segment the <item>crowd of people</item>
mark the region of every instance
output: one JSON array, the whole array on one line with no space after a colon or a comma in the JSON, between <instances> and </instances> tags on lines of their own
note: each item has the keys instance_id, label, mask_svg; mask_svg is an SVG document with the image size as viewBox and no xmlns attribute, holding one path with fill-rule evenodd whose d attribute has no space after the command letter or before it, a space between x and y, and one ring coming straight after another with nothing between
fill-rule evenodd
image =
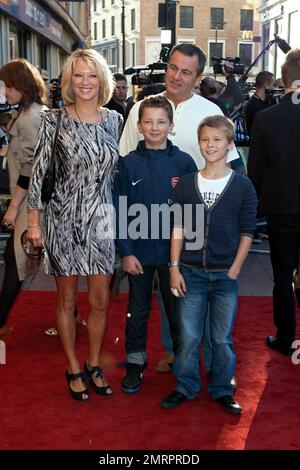
<instances>
[{"instance_id":1,"label":"crowd of people","mask_svg":"<svg viewBox=\"0 0 300 470\"><path fill-rule=\"evenodd\" d=\"M183 401L194 399L202 386L199 369L201 346L209 379L208 390L213 400L229 413L240 414L243 408L234 398L236 356L232 336L232 330L237 309L238 277L251 245L256 223L258 197L260 214L267 216L274 284L273 300L276 335L267 337L267 346L285 355L292 355L296 321L292 284L300 242L300 193L298 148L299 107L294 99L300 72L300 50L290 51L282 68L282 80L286 95L278 105L270 106L266 90L274 85L274 75L263 71L256 77L256 90L247 107L246 116L251 136L247 178L235 142L235 127L229 116L244 97L233 75L227 74L227 85L223 86L211 77L202 78L207 56L199 46L185 43L175 46L170 54L163 87L153 96L142 95L136 100L127 100L128 83L124 74L112 74L104 58L94 50L77 46L64 65L60 79L63 107L47 106L47 90L39 71L24 59L13 60L0 69L0 79L5 83L7 103L20 106L5 124L8 137L3 146L9 169L11 198L1 223L11 234L5 250L5 273L0 299L0 340L13 332L7 319L24 280L43 266L45 272L54 276L57 289L56 326L66 359L65 375L70 395L76 400L89 401L92 387L98 395L111 396L113 391L102 370L99 358L105 333L110 286L114 272L116 250L129 281L129 288L125 338L125 372L121 386L123 392L133 394L140 390L147 365L147 329L154 278L158 275L162 338L166 350L165 364L159 363L163 371L172 370L176 380L175 391L161 399L160 406L166 409L177 408ZM79 319L76 306L78 276L87 278L89 308L87 320L88 349L83 366L76 352L76 324ZM45 198L45 185L52 170L51 190ZM157 216L154 207L165 208Z\"/></svg>"}]
</instances>

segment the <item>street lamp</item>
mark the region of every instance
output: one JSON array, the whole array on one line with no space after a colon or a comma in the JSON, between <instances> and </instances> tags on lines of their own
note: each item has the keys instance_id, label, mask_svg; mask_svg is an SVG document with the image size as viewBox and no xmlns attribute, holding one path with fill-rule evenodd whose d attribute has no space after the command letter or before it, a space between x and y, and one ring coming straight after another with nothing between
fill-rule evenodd
<instances>
[{"instance_id":1,"label":"street lamp","mask_svg":"<svg viewBox=\"0 0 300 470\"><path fill-rule=\"evenodd\" d=\"M215 33L215 42L217 45L218 41L218 24L216 24ZM220 24L222 28L223 31L224 27L224 26L228 23L224 21L224 22L221 23L223 24Z\"/></svg>"},{"instance_id":2,"label":"street lamp","mask_svg":"<svg viewBox=\"0 0 300 470\"><path fill-rule=\"evenodd\" d=\"M126 46L125 27L125 0L122 0L121 20L122 32L122 64L123 74L125 73L126 65Z\"/></svg>"},{"instance_id":3,"label":"street lamp","mask_svg":"<svg viewBox=\"0 0 300 470\"><path fill-rule=\"evenodd\" d=\"M179 0L165 0L166 16L166 29L170 29L171 31L171 42L170 40L171 47L175 45L176 43L176 9L177 3L180 3Z\"/></svg>"},{"instance_id":4,"label":"street lamp","mask_svg":"<svg viewBox=\"0 0 300 470\"><path fill-rule=\"evenodd\" d=\"M218 37L218 23L216 23L215 32L215 40L216 48L215 53L217 56L217 51ZM224 26L228 23L224 21L221 23L219 23L219 24L222 28L223 31L224 27ZM216 79L216 75L215 73L215 77ZM221 55L223 55L222 53Z\"/></svg>"}]
</instances>

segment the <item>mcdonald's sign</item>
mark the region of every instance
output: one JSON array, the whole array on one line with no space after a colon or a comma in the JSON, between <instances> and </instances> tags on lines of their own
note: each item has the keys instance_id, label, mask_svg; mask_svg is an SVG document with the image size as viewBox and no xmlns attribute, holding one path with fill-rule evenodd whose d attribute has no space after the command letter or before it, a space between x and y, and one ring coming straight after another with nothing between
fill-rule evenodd
<instances>
[{"instance_id":1,"label":"mcdonald's sign","mask_svg":"<svg viewBox=\"0 0 300 470\"><path fill-rule=\"evenodd\" d=\"M244 30L242 33L242 39L245 40L253 40L253 31L251 30Z\"/></svg>"}]
</instances>

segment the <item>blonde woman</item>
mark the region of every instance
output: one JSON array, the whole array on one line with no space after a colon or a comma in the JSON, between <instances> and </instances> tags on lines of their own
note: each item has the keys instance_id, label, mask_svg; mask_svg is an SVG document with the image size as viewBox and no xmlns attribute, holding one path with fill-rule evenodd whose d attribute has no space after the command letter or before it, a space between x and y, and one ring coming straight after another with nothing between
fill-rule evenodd
<instances>
[{"instance_id":1,"label":"blonde woman","mask_svg":"<svg viewBox=\"0 0 300 470\"><path fill-rule=\"evenodd\" d=\"M40 131L28 200L28 236L34 246L44 246L46 254L45 271L55 276L58 295L57 318L58 331L67 360L66 376L71 395L74 399L84 401L89 400L89 382L99 395L111 395L112 391L102 373L99 362L99 358L106 325L106 313L109 297L109 284L114 268L115 247L113 237L108 234L113 224L112 217L106 207L112 203L111 184L114 169L118 159L118 144L119 134L122 124L122 117L117 113L102 107L111 97L114 85L112 75L103 57L94 50L76 50L68 59L63 69L62 80L62 94L65 106L62 110L53 110L45 116ZM75 329L74 310L76 301L78 276L87 276L89 311L87 324L89 343L89 348L82 372L75 348ZM55 158L55 187L49 203L44 205L41 200L41 190L43 179L49 164L59 112L61 116ZM44 210L43 227L41 226L40 213Z\"/></svg>"}]
</instances>

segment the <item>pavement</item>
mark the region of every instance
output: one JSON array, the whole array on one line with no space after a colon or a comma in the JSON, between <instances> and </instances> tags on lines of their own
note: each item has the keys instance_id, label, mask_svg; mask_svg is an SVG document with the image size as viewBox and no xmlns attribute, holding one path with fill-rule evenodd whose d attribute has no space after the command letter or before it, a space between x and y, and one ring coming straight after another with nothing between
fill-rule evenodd
<instances>
[{"instance_id":1,"label":"pavement","mask_svg":"<svg viewBox=\"0 0 300 470\"><path fill-rule=\"evenodd\" d=\"M253 243L251 250L240 274L240 280L239 295L244 296L272 296L273 280L272 269L268 252L268 244L267 240L263 240L260 244ZM50 276L40 272L30 279L25 281L24 280L23 289L33 291L55 291L56 289L53 276ZM87 291L86 281L85 278L79 278L78 291ZM126 276L121 282L119 288L120 292L126 292L128 289L128 284ZM0 281L2 286L2 280L4 267L0 265Z\"/></svg>"}]
</instances>

